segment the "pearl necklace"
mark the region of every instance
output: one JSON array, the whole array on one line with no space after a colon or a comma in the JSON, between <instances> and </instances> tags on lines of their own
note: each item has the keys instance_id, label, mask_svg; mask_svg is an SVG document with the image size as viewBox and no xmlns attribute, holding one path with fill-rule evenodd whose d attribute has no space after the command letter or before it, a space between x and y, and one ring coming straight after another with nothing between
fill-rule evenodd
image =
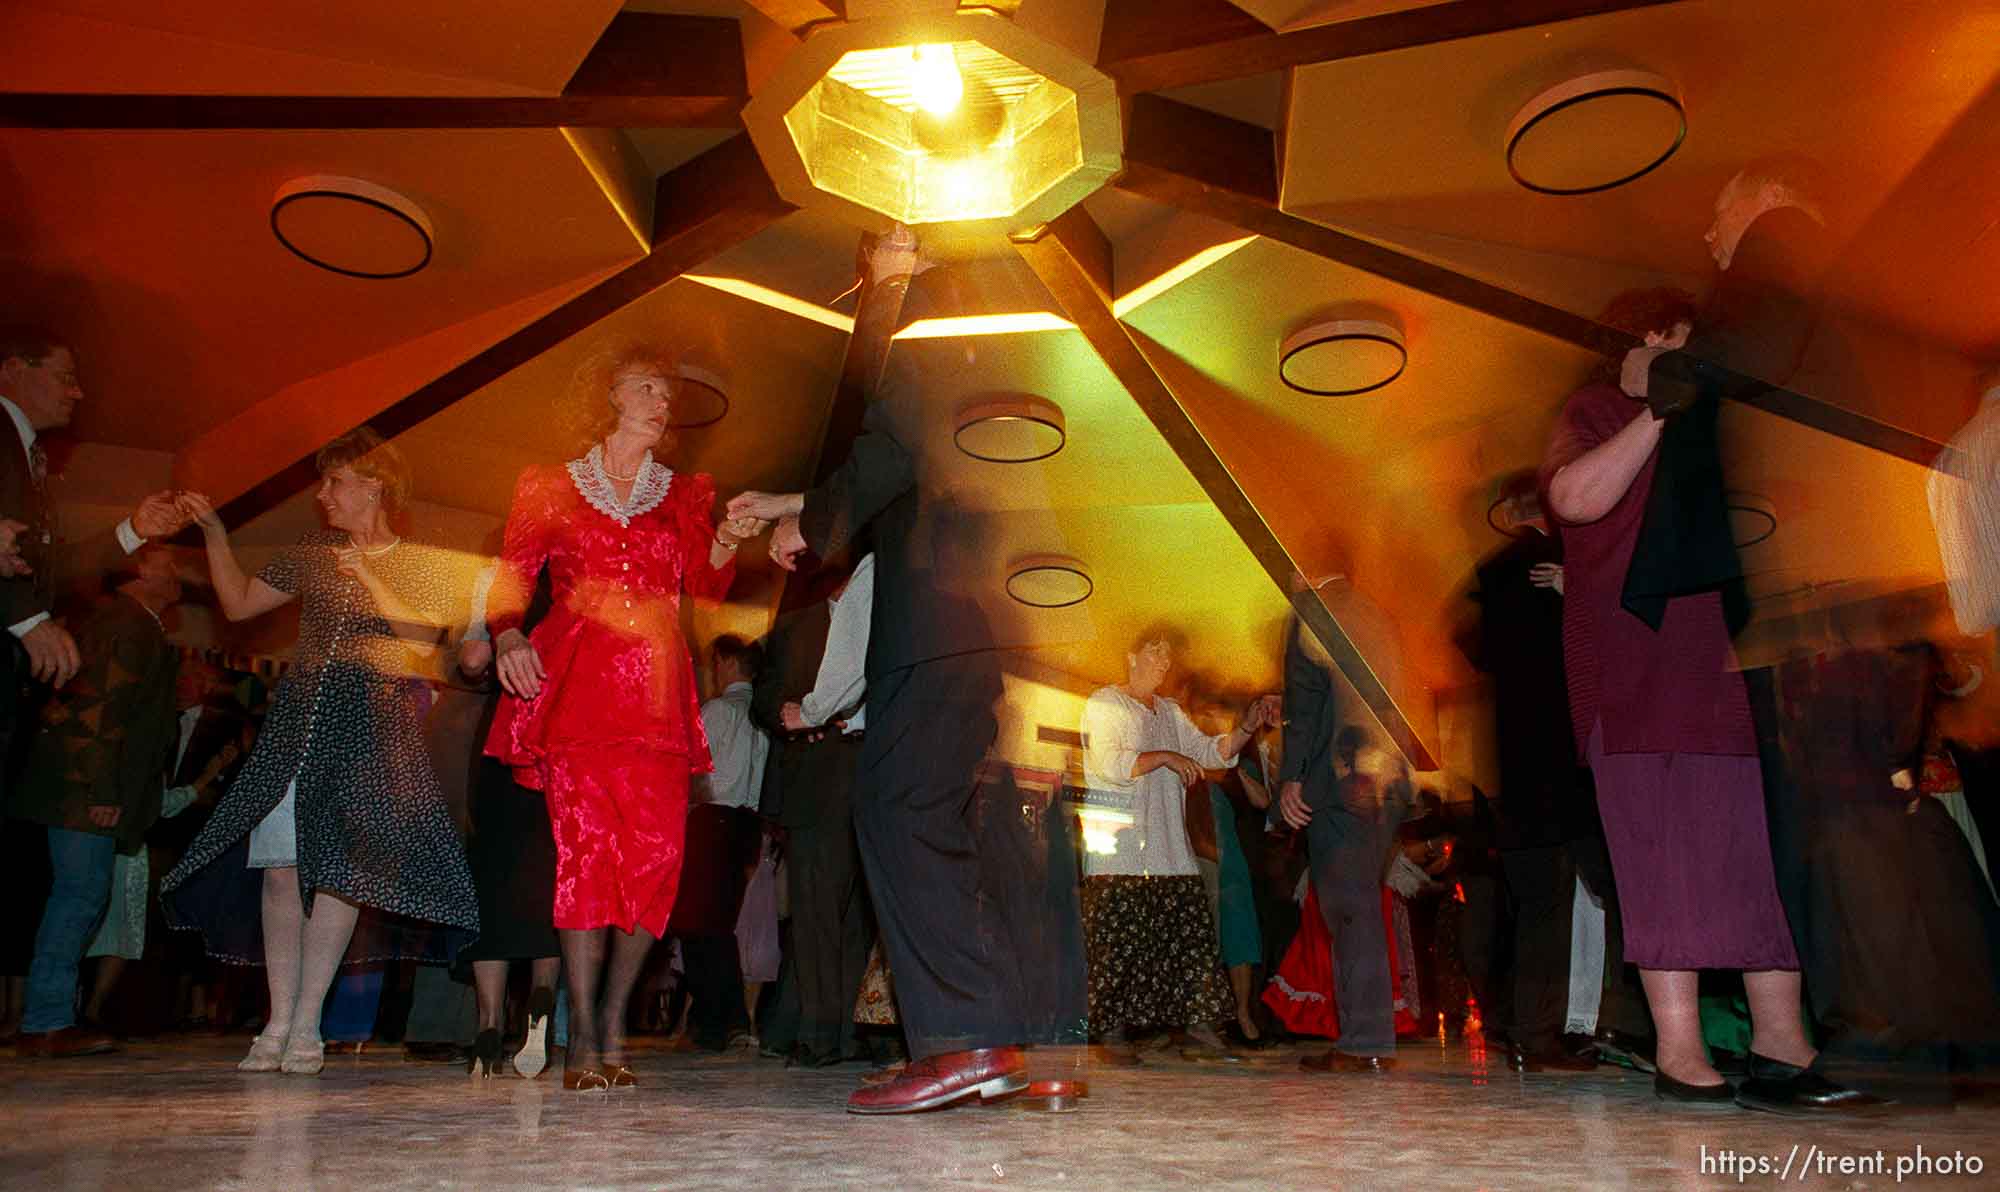
<instances>
[{"instance_id":1,"label":"pearl necklace","mask_svg":"<svg viewBox=\"0 0 2000 1192\"><path fill-rule=\"evenodd\" d=\"M366 557L376 557L385 554L399 546L402 540L399 536L388 545L374 550L370 550L356 546L362 555Z\"/></svg>"}]
</instances>

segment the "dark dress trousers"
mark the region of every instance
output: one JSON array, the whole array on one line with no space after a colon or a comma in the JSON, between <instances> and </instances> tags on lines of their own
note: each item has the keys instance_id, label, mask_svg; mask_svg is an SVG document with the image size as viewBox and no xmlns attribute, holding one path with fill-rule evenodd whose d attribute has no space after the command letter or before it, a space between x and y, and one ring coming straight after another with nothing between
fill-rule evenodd
<instances>
[{"instance_id":1,"label":"dark dress trousers","mask_svg":"<svg viewBox=\"0 0 2000 1192\"><path fill-rule=\"evenodd\" d=\"M1313 813L1306 829L1308 863L1326 924L1334 939L1334 985L1340 1025L1337 1047L1344 1053L1367 1056L1392 1056L1395 1045L1393 996L1381 899L1382 881L1401 814L1399 796L1377 790L1370 780L1340 782L1334 771L1335 739L1342 726L1335 674L1302 643L1303 623L1293 617L1287 636L1284 701L1286 720L1279 784L1301 781L1304 801Z\"/></svg>"},{"instance_id":2,"label":"dark dress trousers","mask_svg":"<svg viewBox=\"0 0 2000 1192\"><path fill-rule=\"evenodd\" d=\"M1002 684L991 624L967 578L974 572L976 520L957 515L944 495L920 476L914 409L926 386L891 352L884 394L869 405L863 432L829 481L807 493L800 523L806 543L822 557L832 556L869 528L876 553L875 591L867 665L866 730L852 796L856 834L912 1058L1021 1042L1026 1034L1016 958L1005 903L983 871L975 803L981 762L996 738ZM905 315L921 307L918 290L946 270L938 269L913 284Z\"/></svg>"},{"instance_id":3,"label":"dark dress trousers","mask_svg":"<svg viewBox=\"0 0 2000 1192\"><path fill-rule=\"evenodd\" d=\"M831 607L825 600L780 618L766 642L766 668L753 686L752 720L774 740L760 810L786 830L791 973L800 1006L796 1043L807 1063L857 1054L853 1011L873 938L853 820L852 793L862 737L789 732L783 727L782 705L800 700L813 689L827 642Z\"/></svg>"}]
</instances>

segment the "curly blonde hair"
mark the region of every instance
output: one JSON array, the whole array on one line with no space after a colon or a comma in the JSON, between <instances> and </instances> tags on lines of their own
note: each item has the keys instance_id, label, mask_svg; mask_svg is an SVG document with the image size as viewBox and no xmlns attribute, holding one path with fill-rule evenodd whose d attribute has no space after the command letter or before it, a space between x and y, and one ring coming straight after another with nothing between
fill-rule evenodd
<instances>
[{"instance_id":1,"label":"curly blonde hair","mask_svg":"<svg viewBox=\"0 0 2000 1192\"><path fill-rule=\"evenodd\" d=\"M618 412L610 400L613 379L623 370L638 365L653 367L668 379L674 398L679 399L680 378L678 357L669 349L655 345L633 344L609 344L598 347L578 364L562 403L557 422L568 438L574 439L580 449L585 449L607 436L617 426ZM662 436L660 450L670 449L675 439L671 431Z\"/></svg>"}]
</instances>

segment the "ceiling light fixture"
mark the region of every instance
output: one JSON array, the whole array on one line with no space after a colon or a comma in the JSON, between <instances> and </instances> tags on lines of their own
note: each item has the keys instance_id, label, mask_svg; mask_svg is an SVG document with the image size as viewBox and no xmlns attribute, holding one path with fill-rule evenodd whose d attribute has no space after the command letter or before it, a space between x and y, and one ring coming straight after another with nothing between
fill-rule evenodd
<instances>
[{"instance_id":1,"label":"ceiling light fixture","mask_svg":"<svg viewBox=\"0 0 2000 1192\"><path fill-rule=\"evenodd\" d=\"M915 46L911 52L910 86L918 106L924 111L934 116L945 116L957 109L963 97L964 83L951 45L932 44Z\"/></svg>"},{"instance_id":2,"label":"ceiling light fixture","mask_svg":"<svg viewBox=\"0 0 2000 1192\"><path fill-rule=\"evenodd\" d=\"M1397 379L1407 366L1408 355L1401 328L1379 318L1337 318L1311 324L1290 335L1280 346L1279 377L1284 385L1298 392L1318 396L1352 396L1382 388Z\"/></svg>"},{"instance_id":3,"label":"ceiling light fixture","mask_svg":"<svg viewBox=\"0 0 2000 1192\"><path fill-rule=\"evenodd\" d=\"M1775 504L1767 498L1746 491L1730 490L1726 496L1726 508L1735 546L1740 550L1761 544L1771 538L1778 528L1778 518Z\"/></svg>"},{"instance_id":4,"label":"ceiling light fixture","mask_svg":"<svg viewBox=\"0 0 2000 1192\"><path fill-rule=\"evenodd\" d=\"M792 203L838 214L867 230L884 230L892 221L913 225L947 222L991 223L1000 231L1047 222L1104 184L1120 168L1120 107L1114 83L1040 25L1032 31L1015 23L1013 10L936 8L819 25L758 88L742 117L780 194Z\"/></svg>"},{"instance_id":5,"label":"ceiling light fixture","mask_svg":"<svg viewBox=\"0 0 2000 1192\"><path fill-rule=\"evenodd\" d=\"M1040 555L1021 559L1012 566L1006 584L1008 595L1017 602L1034 608L1053 609L1070 607L1081 603L1092 595L1094 586L1085 566L1081 561L1066 556Z\"/></svg>"},{"instance_id":6,"label":"ceiling light fixture","mask_svg":"<svg viewBox=\"0 0 2000 1192\"><path fill-rule=\"evenodd\" d=\"M434 229L427 215L415 202L389 188L360 179L326 175L296 178L277 189L270 214L270 227L281 245L299 258L319 268L348 277L367 279L397 279L417 273L433 259Z\"/></svg>"},{"instance_id":7,"label":"ceiling light fixture","mask_svg":"<svg viewBox=\"0 0 2000 1192\"><path fill-rule=\"evenodd\" d=\"M1597 193L1632 182L1659 167L1677 151L1687 134L1686 114L1672 83L1659 75L1640 70L1616 69L1583 74L1542 91L1519 110L1507 129L1505 157L1509 173L1520 186L1538 193L1561 196Z\"/></svg>"},{"instance_id":8,"label":"ceiling light fixture","mask_svg":"<svg viewBox=\"0 0 2000 1192\"><path fill-rule=\"evenodd\" d=\"M1067 442L1063 412L1054 403L1032 395L1011 395L969 406L960 413L953 441L962 453L980 461L998 463L1027 463L1049 458L1061 451Z\"/></svg>"},{"instance_id":9,"label":"ceiling light fixture","mask_svg":"<svg viewBox=\"0 0 2000 1192\"><path fill-rule=\"evenodd\" d=\"M694 365L682 364L675 369L678 383L674 388L672 408L674 415L668 424L669 429L682 430L698 429L719 422L729 411L729 402L722 378L717 374Z\"/></svg>"}]
</instances>

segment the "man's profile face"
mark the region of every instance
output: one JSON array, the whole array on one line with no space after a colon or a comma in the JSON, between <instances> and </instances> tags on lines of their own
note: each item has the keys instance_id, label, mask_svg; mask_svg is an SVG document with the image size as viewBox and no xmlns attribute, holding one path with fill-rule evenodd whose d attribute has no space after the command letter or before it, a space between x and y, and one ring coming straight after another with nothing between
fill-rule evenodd
<instances>
[{"instance_id":1,"label":"man's profile face","mask_svg":"<svg viewBox=\"0 0 2000 1192\"><path fill-rule=\"evenodd\" d=\"M1715 199L1713 223L1704 238L1719 269L1728 270L1743 235L1758 217L1783 203L1776 186L1745 187L1738 178L1732 178Z\"/></svg>"},{"instance_id":2,"label":"man's profile face","mask_svg":"<svg viewBox=\"0 0 2000 1192\"><path fill-rule=\"evenodd\" d=\"M0 393L19 406L31 425L39 431L59 428L69 424L75 405L84 397L78 381L74 355L69 348L58 346L39 362L13 356L0 363Z\"/></svg>"}]
</instances>

